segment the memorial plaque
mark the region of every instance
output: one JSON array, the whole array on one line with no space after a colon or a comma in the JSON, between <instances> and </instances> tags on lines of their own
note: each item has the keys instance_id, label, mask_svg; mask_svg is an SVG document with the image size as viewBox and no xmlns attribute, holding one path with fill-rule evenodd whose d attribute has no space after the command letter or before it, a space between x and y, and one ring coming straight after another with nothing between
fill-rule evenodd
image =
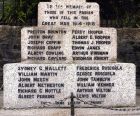
<instances>
[{"instance_id":1,"label":"memorial plaque","mask_svg":"<svg viewBox=\"0 0 140 116\"><path fill-rule=\"evenodd\" d=\"M86 107L86 105L89 106L119 106L117 107L124 106L135 106L136 104L136 98L135 100L136 94L136 85L135 81L136 77L135 73L136 73L135 65L134 64L126 63L112 63L108 64L77 64L75 68L76 68L75 75L76 73L77 81L76 97L82 100L82 101L86 101L88 103L80 104L80 106ZM76 106L78 106L79 101Z\"/></svg>"},{"instance_id":2,"label":"memorial plaque","mask_svg":"<svg viewBox=\"0 0 140 116\"><path fill-rule=\"evenodd\" d=\"M93 63L98 62L96 63L107 62L116 62L117 56L117 36L116 29L112 28L92 28L88 27L82 28L83 29L77 27L73 29L74 28L57 28L47 27L49 28L41 27L32 27L30 28L23 28L22 30L21 45L21 53L22 61L28 60L29 62L34 63Z\"/></svg>"},{"instance_id":3,"label":"memorial plaque","mask_svg":"<svg viewBox=\"0 0 140 116\"><path fill-rule=\"evenodd\" d=\"M75 97L74 99L75 103L75 107L94 107L95 105L102 106L134 106L135 104L136 87L135 86L135 65L127 63L116 63L94 64L26 64L18 63L16 64L8 64L4 66L4 108L17 108L40 107L70 107L70 95L72 91ZM84 103L80 101L85 101Z\"/></svg>"},{"instance_id":4,"label":"memorial plaque","mask_svg":"<svg viewBox=\"0 0 140 116\"><path fill-rule=\"evenodd\" d=\"M74 76L72 75L71 74L71 66L67 65L62 65L44 64L40 65L34 64L9 64L4 67L4 107L9 108L19 108L38 107L44 107L42 106L55 107L64 106L64 105L60 100L64 99L64 98L69 96L71 91L72 91L72 86L75 86L73 85L69 85L72 84L67 82L72 80L70 78Z\"/></svg>"},{"instance_id":5,"label":"memorial plaque","mask_svg":"<svg viewBox=\"0 0 140 116\"><path fill-rule=\"evenodd\" d=\"M86 1L74 0L68 1L70 0L54 0L51 2L40 2L38 6L38 25L41 26L60 26L58 27L65 26L67 27L72 26L93 26L98 26L100 25L99 12L99 6L98 4L93 2L94 3L87 3Z\"/></svg>"}]
</instances>

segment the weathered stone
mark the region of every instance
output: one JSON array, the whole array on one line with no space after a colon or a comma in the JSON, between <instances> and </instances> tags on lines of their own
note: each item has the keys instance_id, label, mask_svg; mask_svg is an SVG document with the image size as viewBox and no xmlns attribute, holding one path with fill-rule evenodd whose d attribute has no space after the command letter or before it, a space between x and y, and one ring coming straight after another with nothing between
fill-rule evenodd
<instances>
[{"instance_id":1,"label":"weathered stone","mask_svg":"<svg viewBox=\"0 0 140 116\"><path fill-rule=\"evenodd\" d=\"M135 104L136 87L135 86L135 65L127 63L116 63L94 64L26 64L19 63L15 64L8 64L4 66L4 108L17 108L40 107L69 107L70 98L71 92L77 97L73 100L76 102L75 106L84 107L94 107L94 105L105 106L134 106ZM82 102L80 101L87 101L87 104ZM42 98L41 94L42 95L47 98ZM77 100L77 98L81 100Z\"/></svg>"},{"instance_id":2,"label":"weathered stone","mask_svg":"<svg viewBox=\"0 0 140 116\"><path fill-rule=\"evenodd\" d=\"M105 62L116 62L117 56L117 36L116 29L112 28L92 28L88 27L82 28L83 29L76 27L78 28L71 29L73 28L53 28L47 27L49 28L43 27L32 27L30 28L22 28L21 49L22 54L21 52L22 61L24 61L28 60L29 62L36 63L84 63Z\"/></svg>"},{"instance_id":3,"label":"weathered stone","mask_svg":"<svg viewBox=\"0 0 140 116\"><path fill-rule=\"evenodd\" d=\"M51 2L40 2L38 6L38 25L41 26L68 26L66 27L73 26L93 26L98 26L100 25L99 12L99 5L96 3L86 3L85 1L75 0L71 1L67 0L59 1L61 0L54 0Z\"/></svg>"},{"instance_id":4,"label":"weathered stone","mask_svg":"<svg viewBox=\"0 0 140 116\"><path fill-rule=\"evenodd\" d=\"M140 57L139 53L139 49L138 49L140 45L140 29L136 28L127 28L119 29L119 28L117 29L118 37L117 35L118 39L118 61L121 62L126 62L135 63L137 67L137 87L140 86L140 63L139 61ZM0 26L0 57L0 65L1 69L0 74L1 74L0 79L0 85L1 87L3 77L3 73L2 68L5 63L18 62L22 61L21 60L21 56L20 41L21 34L20 32L22 27L8 26L2 25L4 26ZM15 31L15 33L12 32ZM13 40L14 38L14 42ZM12 43L14 44L11 44Z\"/></svg>"}]
</instances>

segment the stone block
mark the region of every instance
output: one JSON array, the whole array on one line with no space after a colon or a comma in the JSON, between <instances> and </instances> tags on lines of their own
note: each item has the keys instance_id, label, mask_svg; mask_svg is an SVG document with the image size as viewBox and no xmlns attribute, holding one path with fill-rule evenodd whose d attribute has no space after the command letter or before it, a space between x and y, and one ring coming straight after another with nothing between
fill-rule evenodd
<instances>
[{"instance_id":1,"label":"stone block","mask_svg":"<svg viewBox=\"0 0 140 116\"><path fill-rule=\"evenodd\" d=\"M27 60L31 63L87 63L116 62L117 58L117 34L116 29L112 28L93 28L89 27L79 28L79 27L72 29L74 28L57 28L47 27L49 28L43 27L30 27L28 28L24 28L22 29L21 44L21 56L22 61L26 61Z\"/></svg>"},{"instance_id":2,"label":"stone block","mask_svg":"<svg viewBox=\"0 0 140 116\"><path fill-rule=\"evenodd\" d=\"M135 80L135 65L128 63L122 63L88 64L27 64L18 63L14 64L6 64L4 67L4 108L27 108L31 107L35 108L40 107L70 107L70 97L72 92L76 98L74 98L75 103L75 107L86 107L105 106L134 106L135 104L136 91Z\"/></svg>"},{"instance_id":3,"label":"stone block","mask_svg":"<svg viewBox=\"0 0 140 116\"><path fill-rule=\"evenodd\" d=\"M40 2L38 6L38 26L60 26L58 27L65 26L67 27L72 26L74 27L79 26L100 26L99 5L96 3L87 3L84 1L76 0L70 1L68 0L64 1L66 0L61 1L57 0L58 1L54 0L51 2Z\"/></svg>"}]
</instances>

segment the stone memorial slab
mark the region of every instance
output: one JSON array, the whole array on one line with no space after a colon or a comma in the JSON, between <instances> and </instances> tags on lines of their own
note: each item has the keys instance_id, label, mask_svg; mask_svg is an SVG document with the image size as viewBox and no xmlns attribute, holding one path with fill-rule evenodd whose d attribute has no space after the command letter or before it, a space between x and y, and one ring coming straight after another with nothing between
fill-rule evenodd
<instances>
[{"instance_id":1,"label":"stone memorial slab","mask_svg":"<svg viewBox=\"0 0 140 116\"><path fill-rule=\"evenodd\" d=\"M38 26L60 26L58 27L65 26L67 27L72 26L93 26L100 26L99 6L98 4L93 2L94 3L88 3L84 0L54 0L51 2L40 2L38 6Z\"/></svg>"},{"instance_id":2,"label":"stone memorial slab","mask_svg":"<svg viewBox=\"0 0 140 116\"><path fill-rule=\"evenodd\" d=\"M54 65L50 64L45 65L45 64L40 65L34 64L9 64L4 67L4 90L5 88L4 97L4 107L9 108L19 108L38 107L43 107L44 105L49 107L53 107L58 106L59 100L61 100L68 96L69 96L71 90L68 90L74 85L69 85L72 83L68 83L73 75L71 75L71 66L65 65ZM48 103L53 103L53 105L51 104ZM56 105L54 104L55 102L56 104ZM58 104L57 102L58 100Z\"/></svg>"},{"instance_id":3,"label":"stone memorial slab","mask_svg":"<svg viewBox=\"0 0 140 116\"><path fill-rule=\"evenodd\" d=\"M57 28L47 27L49 28L43 27L30 27L28 28L24 28L22 29L21 44L21 53L22 61L26 61L27 60L31 63L87 63L116 62L117 56L117 34L116 29L112 28L93 28L87 27L81 28L77 27L73 29L74 28Z\"/></svg>"},{"instance_id":4,"label":"stone memorial slab","mask_svg":"<svg viewBox=\"0 0 140 116\"><path fill-rule=\"evenodd\" d=\"M4 108L12 108L45 107L70 107L70 98L71 91L76 96L75 100L75 107L94 107L94 105L105 106L134 106L135 104L136 87L135 86L135 65L128 63L116 63L94 64L27 64L18 63L14 64L8 64L4 66ZM84 103L78 100L79 99L86 102Z\"/></svg>"},{"instance_id":5,"label":"stone memorial slab","mask_svg":"<svg viewBox=\"0 0 140 116\"><path fill-rule=\"evenodd\" d=\"M87 104L87 108L88 106L96 106L94 105L101 106L118 106L116 107L125 106L135 106L136 104L136 81L135 83L136 75L136 69L134 64L126 63L108 63L104 64L77 64L75 73L77 78L77 82L76 97L77 97L83 101L84 101L88 102L83 104L80 106L85 107ZM93 105L88 105L91 104Z\"/></svg>"}]
</instances>

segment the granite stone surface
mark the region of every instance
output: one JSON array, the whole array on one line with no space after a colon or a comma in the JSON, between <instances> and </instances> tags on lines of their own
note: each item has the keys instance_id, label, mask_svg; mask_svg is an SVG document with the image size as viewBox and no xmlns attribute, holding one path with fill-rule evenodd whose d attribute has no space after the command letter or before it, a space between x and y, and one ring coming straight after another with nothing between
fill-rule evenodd
<instances>
[{"instance_id":1,"label":"granite stone surface","mask_svg":"<svg viewBox=\"0 0 140 116\"><path fill-rule=\"evenodd\" d=\"M32 107L36 108L37 107L70 107L70 96L72 92L76 98L74 99L75 103L75 107L94 107L95 105L102 106L135 106L136 95L135 76L135 65L130 63L115 63L93 64L31 64L18 63L14 64L8 64L4 66L4 108L25 108ZM84 101L85 103L81 102Z\"/></svg>"},{"instance_id":2,"label":"granite stone surface","mask_svg":"<svg viewBox=\"0 0 140 116\"><path fill-rule=\"evenodd\" d=\"M54 0L51 2L40 2L38 6L38 26L64 26L68 27L71 26L75 27L79 26L81 27L86 26L99 27L100 25L99 7L100 6L96 3L88 3L84 1L76 0L69 1L69 0L64 1L66 0L61 1L57 0L58 1Z\"/></svg>"},{"instance_id":3,"label":"granite stone surface","mask_svg":"<svg viewBox=\"0 0 140 116\"><path fill-rule=\"evenodd\" d=\"M21 33L21 57L22 61L26 61L27 60L31 63L93 63L116 62L117 60L117 34L116 29L112 28L95 28L87 27L83 28L77 27L73 29L74 28L59 28L47 27L49 28L43 27L31 27L27 28L23 28Z\"/></svg>"}]
</instances>

